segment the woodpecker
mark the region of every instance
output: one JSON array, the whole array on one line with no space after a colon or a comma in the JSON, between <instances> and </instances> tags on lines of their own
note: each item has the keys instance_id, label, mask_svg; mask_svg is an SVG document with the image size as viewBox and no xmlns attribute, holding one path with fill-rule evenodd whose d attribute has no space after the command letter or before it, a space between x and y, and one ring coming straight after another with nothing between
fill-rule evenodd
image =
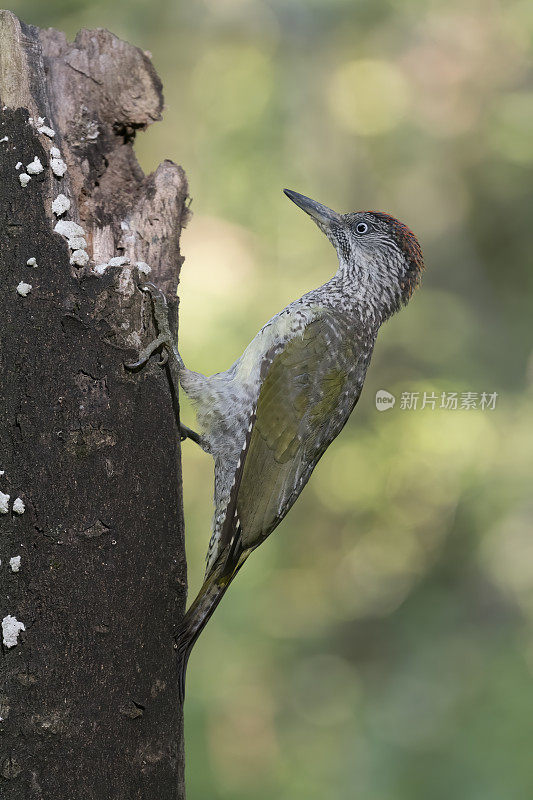
<instances>
[{"instance_id":1,"label":"woodpecker","mask_svg":"<svg viewBox=\"0 0 533 800\"><path fill-rule=\"evenodd\" d=\"M193 646L233 579L251 553L271 534L292 507L324 452L345 425L360 395L380 325L407 303L420 281L424 265L420 244L408 227L386 213L370 211L341 214L292 190L285 190L285 195L310 216L336 249L339 268L330 280L290 304L265 324L236 362L227 371L208 376L186 369L170 331L164 296L152 285L144 287L151 294L158 336L129 368L140 369L155 351L162 351L175 392L179 383L196 408L201 434L181 425L181 436L191 438L215 459L214 519L203 586L186 614L176 636L180 675L180 690L183 698L186 665Z\"/></svg>"}]
</instances>

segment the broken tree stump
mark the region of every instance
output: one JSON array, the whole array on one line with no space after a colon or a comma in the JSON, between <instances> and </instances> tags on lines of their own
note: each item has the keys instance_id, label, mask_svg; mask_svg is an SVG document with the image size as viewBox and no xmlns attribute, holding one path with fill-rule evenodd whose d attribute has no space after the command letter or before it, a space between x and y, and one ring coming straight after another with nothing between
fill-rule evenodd
<instances>
[{"instance_id":1,"label":"broken tree stump","mask_svg":"<svg viewBox=\"0 0 533 800\"><path fill-rule=\"evenodd\" d=\"M146 275L166 292L177 325L176 291L180 268L179 235L187 216L187 184L183 169L166 160L152 175L144 176L131 147L137 131L160 119L163 101L160 82L146 54L104 30L81 31L72 44L60 32L27 26L8 11L0 11L0 371L0 615L3 623L0 662L0 795L11 800L118 800L183 798L183 737L172 632L183 616L186 593L179 440L167 375L155 363L134 376L122 366L153 334L149 298L136 287Z\"/></svg>"}]
</instances>

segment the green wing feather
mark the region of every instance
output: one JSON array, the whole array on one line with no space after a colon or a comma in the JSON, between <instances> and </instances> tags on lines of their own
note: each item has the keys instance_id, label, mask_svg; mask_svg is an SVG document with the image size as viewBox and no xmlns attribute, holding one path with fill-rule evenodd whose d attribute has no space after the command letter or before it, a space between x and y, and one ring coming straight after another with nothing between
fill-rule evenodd
<instances>
[{"instance_id":1,"label":"green wing feather","mask_svg":"<svg viewBox=\"0 0 533 800\"><path fill-rule=\"evenodd\" d=\"M291 507L307 481L316 463L343 426L358 398L355 382L351 379L358 362L355 341L332 312L323 311L318 318L307 325L303 335L293 338L274 358L263 381L258 400L255 420L236 496L236 510L240 525L240 544L243 549L253 548L266 538Z\"/></svg>"}]
</instances>

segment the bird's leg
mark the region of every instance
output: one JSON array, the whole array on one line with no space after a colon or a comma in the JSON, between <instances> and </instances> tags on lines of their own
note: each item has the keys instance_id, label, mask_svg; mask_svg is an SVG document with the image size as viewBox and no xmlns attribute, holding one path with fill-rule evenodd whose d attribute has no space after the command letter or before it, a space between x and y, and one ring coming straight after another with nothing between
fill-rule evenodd
<instances>
[{"instance_id":1,"label":"bird's leg","mask_svg":"<svg viewBox=\"0 0 533 800\"><path fill-rule=\"evenodd\" d=\"M187 426L180 422L180 437L182 441L188 438L193 441L201 447L202 447L202 443L200 435Z\"/></svg>"},{"instance_id":2,"label":"bird's leg","mask_svg":"<svg viewBox=\"0 0 533 800\"><path fill-rule=\"evenodd\" d=\"M180 355L172 333L167 302L164 293L151 282L138 287L150 295L158 336L139 353L138 359L134 362L126 363L125 367L130 370L137 370L145 366L152 355L157 352L163 351L159 362L160 367L166 367L172 391L176 420L179 426L181 440L188 438L201 446L201 436L180 422L178 405L180 372L184 367L184 363Z\"/></svg>"}]
</instances>

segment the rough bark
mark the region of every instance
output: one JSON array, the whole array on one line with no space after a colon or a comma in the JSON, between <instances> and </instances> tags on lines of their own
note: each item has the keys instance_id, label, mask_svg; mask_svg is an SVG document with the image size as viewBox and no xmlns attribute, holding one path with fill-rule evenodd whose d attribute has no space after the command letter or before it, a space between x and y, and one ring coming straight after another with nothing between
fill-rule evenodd
<instances>
[{"instance_id":1,"label":"rough bark","mask_svg":"<svg viewBox=\"0 0 533 800\"><path fill-rule=\"evenodd\" d=\"M179 441L166 372L154 363L139 374L128 373L122 366L153 333L149 299L136 288L139 261L152 267L151 279L166 291L177 323L176 292L180 264L179 235L186 218L187 183L182 169L167 160L146 178L131 148L136 131L161 118L162 87L147 55L104 30L81 31L72 44L59 32L26 26L6 11L0 13L0 398L0 535L0 619L13 617L25 626L13 647L2 642L0 666L0 795L11 800L118 800L183 798L183 738L172 633L183 616L186 590ZM53 228L60 218L81 224L88 244L70 242ZM18 177L37 156L44 168L23 187ZM61 193L70 200L70 209L60 217L52 213L52 201ZM68 171L60 178L54 168L52 146L59 149ZM94 267L118 256L124 261L95 272ZM25 297L15 290L21 281L33 287ZM20 570L13 572L9 559L20 556Z\"/></svg>"}]
</instances>

